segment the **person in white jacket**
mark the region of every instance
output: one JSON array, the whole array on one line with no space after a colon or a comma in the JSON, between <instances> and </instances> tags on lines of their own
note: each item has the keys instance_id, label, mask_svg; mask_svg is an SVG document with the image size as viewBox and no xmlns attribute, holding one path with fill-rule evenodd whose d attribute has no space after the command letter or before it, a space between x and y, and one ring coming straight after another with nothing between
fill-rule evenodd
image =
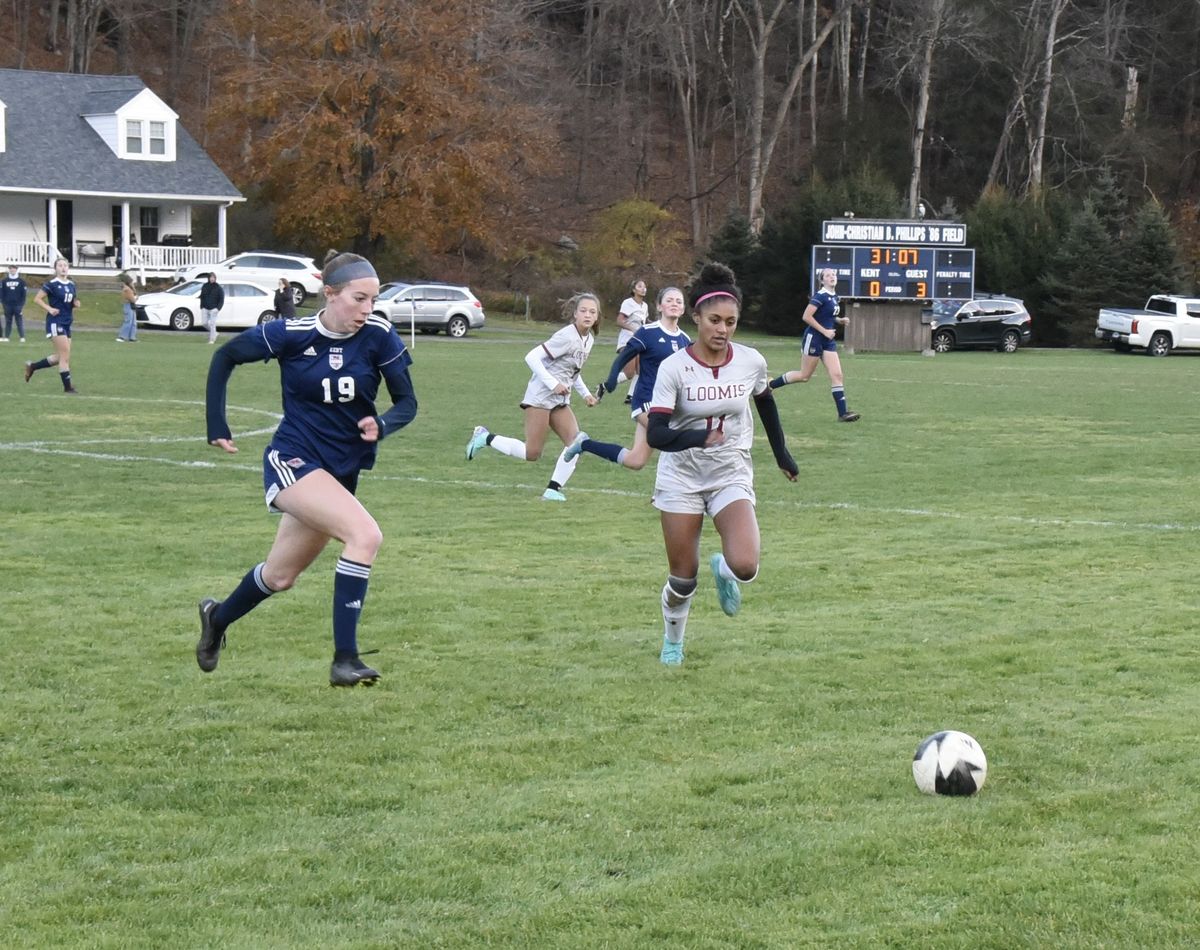
<instances>
[{"instance_id":1,"label":"person in white jacket","mask_svg":"<svg viewBox=\"0 0 1200 950\"><path fill-rule=\"evenodd\" d=\"M476 426L466 447L466 460L472 460L487 445L504 454L525 461L537 461L541 456L548 432L552 430L567 448L579 433L579 425L569 402L572 389L583 398L587 406L594 406L598 401L583 381L580 373L592 349L595 328L600 318L599 300L593 293L580 293L571 298L563 308L572 321L526 354L525 361L533 372L520 405L525 415L524 440L498 435L481 425ZM577 455L567 462L560 452L552 477L542 496L544 500L561 502L567 500L562 490L576 467Z\"/></svg>"}]
</instances>

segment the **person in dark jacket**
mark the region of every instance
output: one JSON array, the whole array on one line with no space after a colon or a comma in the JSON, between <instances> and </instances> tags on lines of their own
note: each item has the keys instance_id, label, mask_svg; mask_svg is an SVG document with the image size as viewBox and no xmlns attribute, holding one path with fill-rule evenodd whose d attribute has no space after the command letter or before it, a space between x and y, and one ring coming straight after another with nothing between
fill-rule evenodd
<instances>
[{"instance_id":1,"label":"person in dark jacket","mask_svg":"<svg viewBox=\"0 0 1200 950\"><path fill-rule=\"evenodd\" d=\"M26 342L23 321L23 308L27 298L27 285L20 275L17 263L9 263L7 277L0 284L0 300L3 304L4 320L3 334L0 338L0 342L9 342L15 318L20 343Z\"/></svg>"},{"instance_id":2,"label":"person in dark jacket","mask_svg":"<svg viewBox=\"0 0 1200 950\"><path fill-rule=\"evenodd\" d=\"M282 319L294 319L297 315L291 286L285 278L279 278L278 286L274 294L274 308L278 317Z\"/></svg>"},{"instance_id":3,"label":"person in dark jacket","mask_svg":"<svg viewBox=\"0 0 1200 950\"><path fill-rule=\"evenodd\" d=\"M215 273L209 272L206 277L206 281L201 289L199 300L202 320L208 331L208 344L215 344L217 337L217 318L224 302L224 290L217 282Z\"/></svg>"}]
</instances>

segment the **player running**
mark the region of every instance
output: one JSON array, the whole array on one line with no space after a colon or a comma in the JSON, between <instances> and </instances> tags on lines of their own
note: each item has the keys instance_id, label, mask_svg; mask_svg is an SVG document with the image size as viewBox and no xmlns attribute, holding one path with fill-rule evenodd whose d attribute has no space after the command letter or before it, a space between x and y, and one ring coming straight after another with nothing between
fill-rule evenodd
<instances>
[{"instance_id":1,"label":"player running","mask_svg":"<svg viewBox=\"0 0 1200 950\"><path fill-rule=\"evenodd\" d=\"M837 325L848 325L849 318L841 315L840 301L836 294L837 272L831 268L824 268L819 273L820 288L812 297L801 318L806 325L802 340L802 362L800 371L789 371L771 380L770 385L772 390L791 383L809 381L819 363L823 363L830 378L832 395L837 409L839 422L853 422L859 420L860 414L848 409L844 388L844 379L835 340Z\"/></svg>"},{"instance_id":2,"label":"player running","mask_svg":"<svg viewBox=\"0 0 1200 950\"><path fill-rule=\"evenodd\" d=\"M615 443L598 442L589 438L586 432L579 432L562 455L569 463L582 452L588 452L635 471L643 468L653 452L646 439L647 414L659 367L663 360L689 345L692 341L678 326L685 307L683 293L678 288L668 287L659 292L657 304L660 319L637 330L613 363L607 379L598 386L596 393L597 400L616 389L622 367L637 359L640 365L633 393L631 418L636 422L633 446L629 449Z\"/></svg>"},{"instance_id":3,"label":"player running","mask_svg":"<svg viewBox=\"0 0 1200 950\"><path fill-rule=\"evenodd\" d=\"M769 382L765 358L755 349L731 342L740 316L741 293L729 268L715 263L706 265L689 292L690 309L698 328L698 341L661 363L650 406L647 433L648 445L661 451L652 502L660 511L669 572L661 600L665 629L660 661L671 666L682 663L685 625L697 582L700 540L705 514L711 517L722 542L722 552L713 554L709 562L722 609L730 617L739 611L741 597L740 584L754 581L759 569L760 537L756 518L751 451L755 429L749 407L752 398L765 428L776 463L790 481L796 481L799 469L789 453Z\"/></svg>"}]
</instances>

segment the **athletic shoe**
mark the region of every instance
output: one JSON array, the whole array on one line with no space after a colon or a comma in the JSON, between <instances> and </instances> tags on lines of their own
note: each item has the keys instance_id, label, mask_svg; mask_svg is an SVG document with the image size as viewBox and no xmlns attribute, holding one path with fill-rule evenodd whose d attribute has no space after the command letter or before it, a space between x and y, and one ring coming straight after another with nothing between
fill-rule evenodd
<instances>
[{"instance_id":1,"label":"athletic shoe","mask_svg":"<svg viewBox=\"0 0 1200 950\"><path fill-rule=\"evenodd\" d=\"M564 462L570 462L576 458L582 451L583 442L589 438L586 432L580 431L569 445L565 449L563 455Z\"/></svg>"},{"instance_id":2,"label":"athletic shoe","mask_svg":"<svg viewBox=\"0 0 1200 950\"><path fill-rule=\"evenodd\" d=\"M838 416L840 422L854 422L860 420L860 414L853 411L849 411Z\"/></svg>"},{"instance_id":3,"label":"athletic shoe","mask_svg":"<svg viewBox=\"0 0 1200 950\"><path fill-rule=\"evenodd\" d=\"M120 337L116 337L116 342L121 343L129 342L124 338Z\"/></svg>"},{"instance_id":4,"label":"athletic shoe","mask_svg":"<svg viewBox=\"0 0 1200 950\"><path fill-rule=\"evenodd\" d=\"M9 342L9 338L7 337L0 337L0 343L5 343Z\"/></svg>"},{"instance_id":5,"label":"athletic shoe","mask_svg":"<svg viewBox=\"0 0 1200 950\"><path fill-rule=\"evenodd\" d=\"M660 654L660 662L666 665L681 665L683 661L683 646L682 642L676 643L672 643L664 637L663 645Z\"/></svg>"},{"instance_id":6,"label":"athletic shoe","mask_svg":"<svg viewBox=\"0 0 1200 950\"><path fill-rule=\"evenodd\" d=\"M562 502L566 502L566 497L563 492L551 488L547 488L542 495L542 499L547 501Z\"/></svg>"},{"instance_id":7,"label":"athletic shoe","mask_svg":"<svg viewBox=\"0 0 1200 950\"><path fill-rule=\"evenodd\" d=\"M22 337L21 337L19 342L23 344L24 343L26 342L26 338Z\"/></svg>"},{"instance_id":8,"label":"athletic shoe","mask_svg":"<svg viewBox=\"0 0 1200 950\"><path fill-rule=\"evenodd\" d=\"M330 670L330 685L336 687L354 687L359 684L369 687L374 685L380 676L379 672L363 663L357 654L340 658L335 654Z\"/></svg>"},{"instance_id":9,"label":"athletic shoe","mask_svg":"<svg viewBox=\"0 0 1200 950\"><path fill-rule=\"evenodd\" d=\"M608 390L604 382L601 382L597 387L593 397L599 402L605 394L607 394Z\"/></svg>"},{"instance_id":10,"label":"athletic shoe","mask_svg":"<svg viewBox=\"0 0 1200 950\"><path fill-rule=\"evenodd\" d=\"M196 659L203 672L212 672L218 665L220 651L225 644L226 640L224 631L218 631L212 619L212 615L221 602L206 597L199 604L201 635L196 647Z\"/></svg>"},{"instance_id":11,"label":"athletic shoe","mask_svg":"<svg viewBox=\"0 0 1200 950\"><path fill-rule=\"evenodd\" d=\"M740 588L736 580L727 580L721 576L719 567L721 560L721 554L713 554L710 560L710 567L715 580L717 593L720 605L725 614L729 616L734 616L740 608L741 597Z\"/></svg>"},{"instance_id":12,"label":"athletic shoe","mask_svg":"<svg viewBox=\"0 0 1200 950\"><path fill-rule=\"evenodd\" d=\"M631 395L627 395L624 399L624 405L632 405L632 400Z\"/></svg>"},{"instance_id":13,"label":"athletic shoe","mask_svg":"<svg viewBox=\"0 0 1200 950\"><path fill-rule=\"evenodd\" d=\"M482 450L487 444L487 439L490 434L486 427L480 426L476 426L470 439L466 447L466 460L472 460L478 452Z\"/></svg>"},{"instance_id":14,"label":"athletic shoe","mask_svg":"<svg viewBox=\"0 0 1200 950\"><path fill-rule=\"evenodd\" d=\"M64 394L68 394L75 395L79 394L79 390L72 386L64 390Z\"/></svg>"},{"instance_id":15,"label":"athletic shoe","mask_svg":"<svg viewBox=\"0 0 1200 950\"><path fill-rule=\"evenodd\" d=\"M26 361L24 364L24 379L27 384L29 382L34 372L34 368L31 361Z\"/></svg>"}]
</instances>

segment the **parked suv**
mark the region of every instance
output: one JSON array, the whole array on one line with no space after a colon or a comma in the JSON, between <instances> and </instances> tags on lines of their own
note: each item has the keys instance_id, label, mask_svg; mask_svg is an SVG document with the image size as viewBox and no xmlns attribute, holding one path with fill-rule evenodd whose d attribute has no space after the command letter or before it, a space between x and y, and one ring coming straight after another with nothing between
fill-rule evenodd
<instances>
[{"instance_id":1,"label":"parked suv","mask_svg":"<svg viewBox=\"0 0 1200 950\"><path fill-rule=\"evenodd\" d=\"M178 282L198 279L201 275L211 272L217 275L218 282L222 282L223 277L235 276L274 286L280 278L286 278L291 286L294 303L298 306L302 305L306 297L320 292L322 285L321 269L313 259L298 255L265 251L249 251L232 256L216 264L192 265L178 270L173 277Z\"/></svg>"},{"instance_id":2,"label":"parked suv","mask_svg":"<svg viewBox=\"0 0 1200 950\"><path fill-rule=\"evenodd\" d=\"M964 301L957 299L935 300L930 321L932 349L940 354L958 348L989 348L1011 353L1030 341L1032 318L1021 300L998 294L976 294L974 299Z\"/></svg>"},{"instance_id":3,"label":"parked suv","mask_svg":"<svg viewBox=\"0 0 1200 950\"><path fill-rule=\"evenodd\" d=\"M436 333L442 329L451 337L460 338L466 335L469 329L478 329L485 324L485 316L481 303L467 287L432 282L420 283L386 283L376 301L375 312L401 327L413 327L424 333Z\"/></svg>"}]
</instances>

